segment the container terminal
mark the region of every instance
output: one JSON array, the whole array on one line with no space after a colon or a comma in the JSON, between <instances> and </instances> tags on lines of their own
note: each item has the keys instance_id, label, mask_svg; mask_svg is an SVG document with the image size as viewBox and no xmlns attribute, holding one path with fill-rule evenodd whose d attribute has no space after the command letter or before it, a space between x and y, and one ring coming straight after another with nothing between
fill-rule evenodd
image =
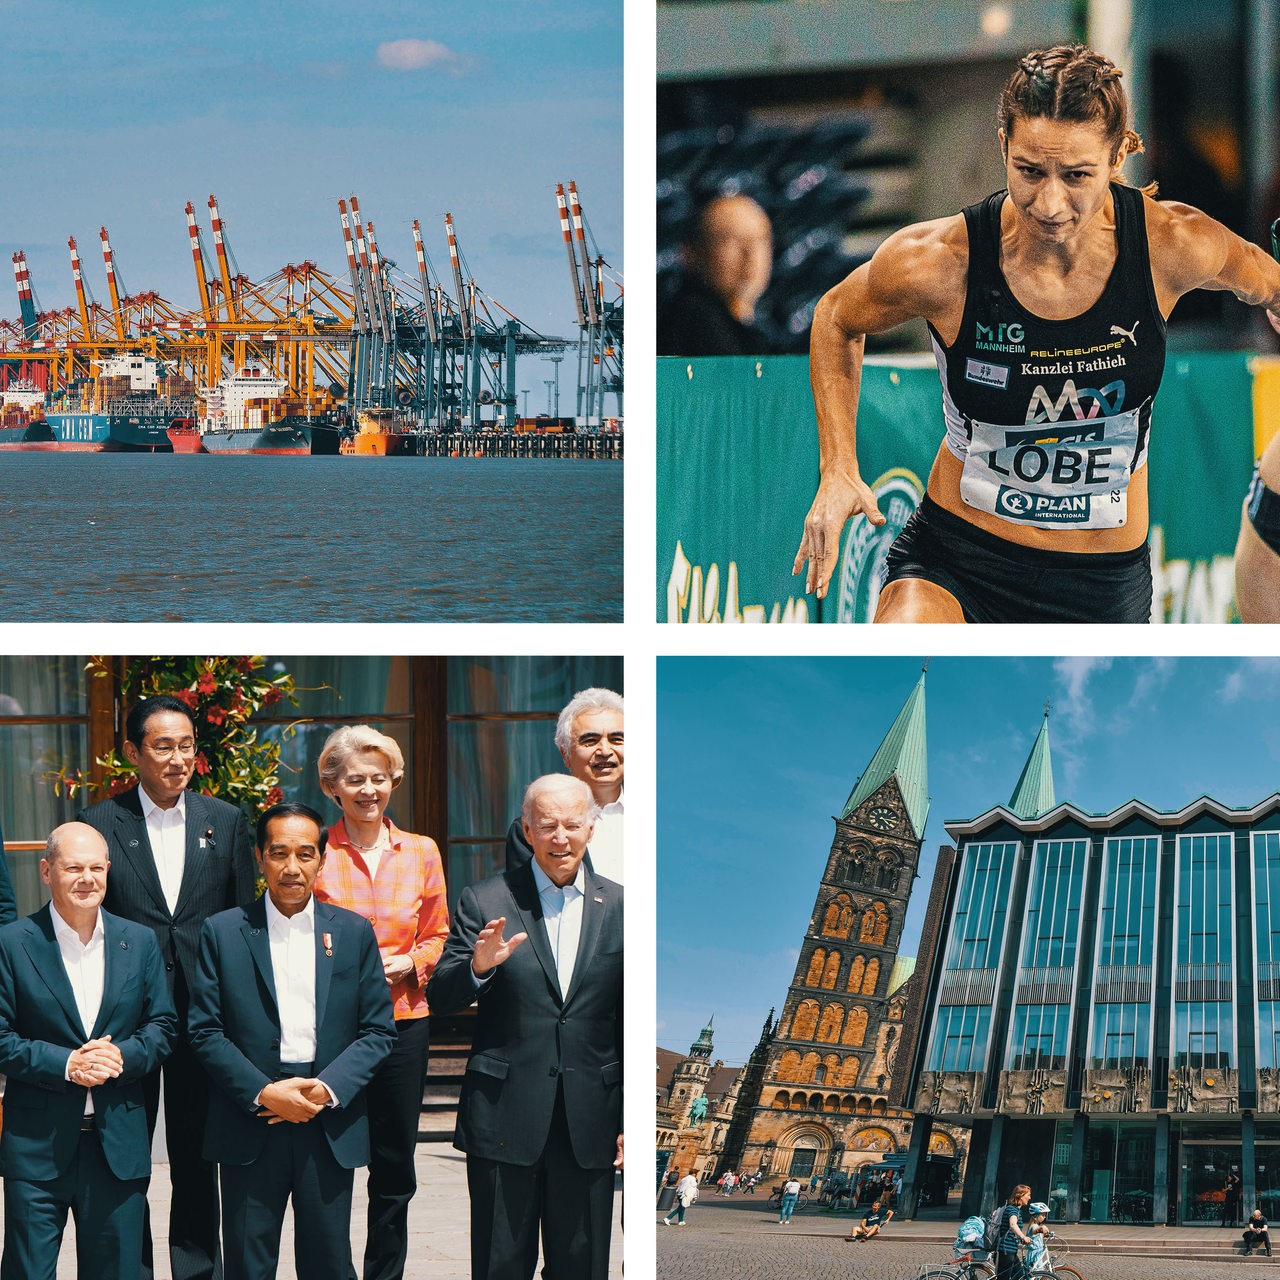
<instances>
[{"instance_id":1,"label":"container terminal","mask_svg":"<svg viewBox=\"0 0 1280 1280\"><path fill-rule=\"evenodd\" d=\"M435 271L418 219L412 223L414 271L406 274L380 246L374 223L354 195L336 201L347 275L331 275L309 259L255 282L239 271L216 196L208 197L208 238L190 201L184 210L196 284L197 308L185 311L153 292L127 292L105 226L99 232L108 304L93 298L74 236L68 242L76 305L59 310L41 310L23 251L12 254L20 316L0 322L0 449L394 456L566 457L620 460L623 452L623 286L590 235L575 182L556 186L556 206L579 331L574 339L538 334L478 286L463 254L452 214L443 215L450 276ZM517 413L516 362L519 355L552 363L546 414ZM561 414L560 365L576 360L573 412Z\"/></svg>"}]
</instances>

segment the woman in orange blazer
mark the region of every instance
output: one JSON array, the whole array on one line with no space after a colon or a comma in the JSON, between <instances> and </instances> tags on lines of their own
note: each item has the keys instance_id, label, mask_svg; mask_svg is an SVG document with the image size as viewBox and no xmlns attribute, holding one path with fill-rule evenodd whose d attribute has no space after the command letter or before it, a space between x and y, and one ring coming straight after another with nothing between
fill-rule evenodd
<instances>
[{"instance_id":1,"label":"woman in orange blazer","mask_svg":"<svg viewBox=\"0 0 1280 1280\"><path fill-rule=\"evenodd\" d=\"M414 1154L429 1051L429 1023L425 987L441 954L449 928L445 882L439 850L433 839L403 831L384 815L392 794L404 778L403 754L394 740L364 724L339 728L327 739L318 764L322 790L342 809L342 817L330 827L324 864L315 886L315 896L366 916L374 926L393 1007L397 1037L394 1049L367 1089L371 1150L368 1180L368 1231L362 1280L402 1280L406 1258L408 1206L417 1188Z\"/></svg>"}]
</instances>

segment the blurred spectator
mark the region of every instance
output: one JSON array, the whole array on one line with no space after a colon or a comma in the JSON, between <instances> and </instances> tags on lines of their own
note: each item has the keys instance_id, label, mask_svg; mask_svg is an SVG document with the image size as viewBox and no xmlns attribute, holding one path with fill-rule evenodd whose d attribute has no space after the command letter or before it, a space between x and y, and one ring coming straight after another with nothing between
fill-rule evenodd
<instances>
[{"instance_id":1,"label":"blurred spectator","mask_svg":"<svg viewBox=\"0 0 1280 1280\"><path fill-rule=\"evenodd\" d=\"M686 273L678 289L659 311L657 354L688 356L771 354L777 345L756 322L756 306L768 286L772 272L772 227L768 216L757 202L743 195L723 195L710 200L692 219L692 238L685 242L681 254Z\"/></svg>"}]
</instances>

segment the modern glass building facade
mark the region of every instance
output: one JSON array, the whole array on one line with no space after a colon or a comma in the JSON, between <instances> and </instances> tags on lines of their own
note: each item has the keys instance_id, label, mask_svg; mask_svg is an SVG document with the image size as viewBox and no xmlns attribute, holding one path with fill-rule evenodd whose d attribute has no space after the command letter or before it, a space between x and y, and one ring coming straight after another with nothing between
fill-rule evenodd
<instances>
[{"instance_id":1,"label":"modern glass building facade","mask_svg":"<svg viewBox=\"0 0 1280 1280\"><path fill-rule=\"evenodd\" d=\"M1280 1218L1280 794L1247 809L1231 809L1206 796L1177 812L1160 812L1134 801L1109 814L1091 814L1065 803L1036 814L1001 806L971 821L946 822L956 855L933 889L942 929L927 987L927 1010L908 1095L918 1116L911 1149L926 1149L932 1122L968 1123L973 1129L962 1210L979 1213L1022 1181L1066 1220L1217 1225L1222 1219L1224 1181L1234 1167L1243 1181L1242 1204Z\"/></svg>"}]
</instances>

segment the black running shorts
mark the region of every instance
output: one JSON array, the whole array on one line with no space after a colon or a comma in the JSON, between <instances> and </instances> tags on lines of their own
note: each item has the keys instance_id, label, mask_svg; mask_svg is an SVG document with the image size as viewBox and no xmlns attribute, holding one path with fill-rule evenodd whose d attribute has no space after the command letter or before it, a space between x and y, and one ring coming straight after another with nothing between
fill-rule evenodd
<instances>
[{"instance_id":1,"label":"black running shorts","mask_svg":"<svg viewBox=\"0 0 1280 1280\"><path fill-rule=\"evenodd\" d=\"M1145 544L1127 552L1090 554L1030 548L999 538L940 507L926 495L887 552L884 582L918 578L937 584L957 599L967 622L1061 623L1066 622L1149 623L1152 603L1152 583L1149 548Z\"/></svg>"},{"instance_id":2,"label":"black running shorts","mask_svg":"<svg viewBox=\"0 0 1280 1280\"><path fill-rule=\"evenodd\" d=\"M1250 521L1256 533L1270 549L1280 555L1280 495L1266 486L1259 473L1259 467L1256 464L1247 497L1247 510Z\"/></svg>"}]
</instances>

